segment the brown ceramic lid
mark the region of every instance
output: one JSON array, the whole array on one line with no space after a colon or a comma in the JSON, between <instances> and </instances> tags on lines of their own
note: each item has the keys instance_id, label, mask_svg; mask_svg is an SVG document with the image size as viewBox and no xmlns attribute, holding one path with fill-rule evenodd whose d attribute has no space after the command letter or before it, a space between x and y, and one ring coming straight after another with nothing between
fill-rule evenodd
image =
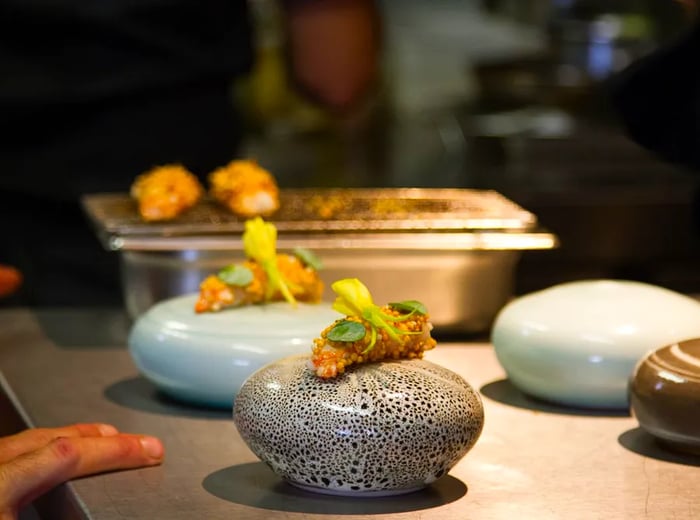
<instances>
[{"instance_id":1,"label":"brown ceramic lid","mask_svg":"<svg viewBox=\"0 0 700 520\"><path fill-rule=\"evenodd\" d=\"M689 452L700 453L700 338L683 341L665 346L647 355L638 363L630 382L630 402L633 413L640 423L640 427L656 437L670 447Z\"/></svg>"}]
</instances>

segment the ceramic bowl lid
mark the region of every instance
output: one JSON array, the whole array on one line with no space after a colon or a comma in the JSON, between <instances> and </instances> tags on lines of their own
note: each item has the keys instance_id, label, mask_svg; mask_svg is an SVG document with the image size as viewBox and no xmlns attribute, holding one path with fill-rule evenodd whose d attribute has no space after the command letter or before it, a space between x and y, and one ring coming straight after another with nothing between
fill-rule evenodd
<instances>
[{"instance_id":1,"label":"ceramic bowl lid","mask_svg":"<svg viewBox=\"0 0 700 520\"><path fill-rule=\"evenodd\" d=\"M311 328L318 329L318 333L341 315L332 310L328 304L308 304L298 303L295 307L285 302L276 302L263 305L252 305L226 309L213 313L195 313L194 308L197 296L193 294L169 299L157 304L147 311L140 319L158 327L163 332L199 337L216 338L280 338L307 337Z\"/></svg>"}]
</instances>

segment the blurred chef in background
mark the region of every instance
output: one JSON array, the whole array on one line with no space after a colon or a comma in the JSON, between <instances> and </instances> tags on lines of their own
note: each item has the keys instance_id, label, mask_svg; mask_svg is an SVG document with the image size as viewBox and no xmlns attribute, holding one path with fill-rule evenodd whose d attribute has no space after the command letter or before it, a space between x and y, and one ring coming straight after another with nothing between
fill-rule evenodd
<instances>
[{"instance_id":1,"label":"blurred chef in background","mask_svg":"<svg viewBox=\"0 0 700 520\"><path fill-rule=\"evenodd\" d=\"M234 158L244 129L232 98L232 83L249 73L255 60L249 2L238 0L103 0L95 3L84 0L0 0L0 129L5 137L0 144L0 262L18 267L25 283L4 305L121 305L117 256L102 250L78 203L84 193L112 191L126 192L136 175L161 163L181 163L201 177ZM380 20L374 0L281 0L290 75L300 92L331 111L341 113L351 110L372 88L378 69Z\"/></svg>"}]
</instances>

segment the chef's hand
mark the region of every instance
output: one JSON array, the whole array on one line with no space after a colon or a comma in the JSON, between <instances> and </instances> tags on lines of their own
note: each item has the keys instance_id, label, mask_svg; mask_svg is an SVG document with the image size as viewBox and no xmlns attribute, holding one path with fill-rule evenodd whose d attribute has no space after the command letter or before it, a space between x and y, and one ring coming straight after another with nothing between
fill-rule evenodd
<instances>
[{"instance_id":1,"label":"chef's hand","mask_svg":"<svg viewBox=\"0 0 700 520\"><path fill-rule=\"evenodd\" d=\"M113 426L102 424L77 424L63 427L29 429L14 435L0 438L0 520L16 519L21 508L52 488L71 479L97 473L157 465L163 461L164 450L161 441L153 437L118 432Z\"/></svg>"},{"instance_id":2,"label":"chef's hand","mask_svg":"<svg viewBox=\"0 0 700 520\"><path fill-rule=\"evenodd\" d=\"M0 297L8 296L15 292L18 289L22 282L22 276L18 269L11 266L0 264Z\"/></svg>"}]
</instances>

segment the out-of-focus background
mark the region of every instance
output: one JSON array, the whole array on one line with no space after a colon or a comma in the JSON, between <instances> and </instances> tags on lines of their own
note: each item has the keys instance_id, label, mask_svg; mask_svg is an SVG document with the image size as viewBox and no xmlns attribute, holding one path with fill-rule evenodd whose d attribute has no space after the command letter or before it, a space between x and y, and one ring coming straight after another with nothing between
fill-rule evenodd
<instances>
[{"instance_id":1,"label":"out-of-focus background","mask_svg":"<svg viewBox=\"0 0 700 520\"><path fill-rule=\"evenodd\" d=\"M235 98L247 116L247 132L242 154L252 157L274 172L282 187L313 186L392 186L493 188L536 214L542 224L560 237L561 247L555 251L526 252L518 268L516 292L521 293L577 278L618 277L654 283L684 292L700 292L700 274L696 262L700 248L700 223L693 206L700 175L662 162L626 138L607 102L610 79L634 60L679 36L689 24L679 3L668 0L502 0L381 0L383 55L382 80L368 100L354 112L341 118L327 114L295 93L284 70L285 47L275 0L251 0L257 29L257 65L251 77L236 87Z\"/></svg>"}]
</instances>

